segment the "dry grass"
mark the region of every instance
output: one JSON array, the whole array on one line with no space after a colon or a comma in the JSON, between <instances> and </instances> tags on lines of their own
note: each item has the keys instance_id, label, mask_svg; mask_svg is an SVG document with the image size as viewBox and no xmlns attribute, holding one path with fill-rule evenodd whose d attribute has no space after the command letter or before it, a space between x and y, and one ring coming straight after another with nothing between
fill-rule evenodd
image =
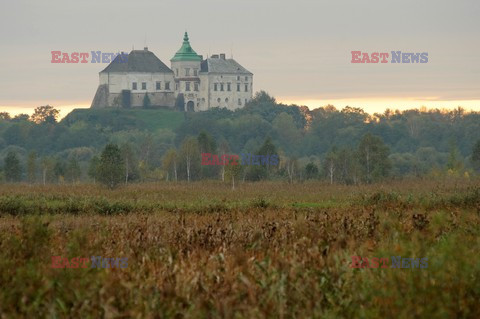
<instances>
[{"instance_id":1,"label":"dry grass","mask_svg":"<svg viewBox=\"0 0 480 319\"><path fill-rule=\"evenodd\" d=\"M480 195L477 181L417 181L355 187L310 183L298 184L264 183L242 184L233 192L227 184L215 182L180 184L131 185L112 192L95 185L62 186L1 185L0 210L0 313L4 318L15 317L199 318L297 318L301 317L340 318L393 316L402 318L429 317L480 317L477 303L480 296L480 264L475 259L480 247ZM367 257L429 257L428 269L354 269L349 266L352 254ZM51 256L78 257L128 257L128 267L124 269L51 269Z\"/></svg>"}]
</instances>

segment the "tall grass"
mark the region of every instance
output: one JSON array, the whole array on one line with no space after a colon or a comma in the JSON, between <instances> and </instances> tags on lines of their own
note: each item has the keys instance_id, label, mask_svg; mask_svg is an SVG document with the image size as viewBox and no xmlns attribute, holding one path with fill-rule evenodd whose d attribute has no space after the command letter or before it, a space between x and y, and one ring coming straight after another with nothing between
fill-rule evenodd
<instances>
[{"instance_id":1,"label":"tall grass","mask_svg":"<svg viewBox=\"0 0 480 319\"><path fill-rule=\"evenodd\" d=\"M441 184L425 181L354 187L309 183L294 185L271 183L242 184L235 192L217 182L178 184L132 185L112 192L93 185L32 187L25 193L25 186L0 187L0 313L2 317L113 318L304 318L374 318L386 316L398 318L479 318L480 314L477 302L480 298L480 266L475 257L480 250L480 221L478 184L474 181L461 185L450 183ZM51 256L76 257L128 257L128 267L119 269L75 268L51 269ZM350 268L352 255L367 257L428 257L428 269L373 268Z\"/></svg>"}]
</instances>

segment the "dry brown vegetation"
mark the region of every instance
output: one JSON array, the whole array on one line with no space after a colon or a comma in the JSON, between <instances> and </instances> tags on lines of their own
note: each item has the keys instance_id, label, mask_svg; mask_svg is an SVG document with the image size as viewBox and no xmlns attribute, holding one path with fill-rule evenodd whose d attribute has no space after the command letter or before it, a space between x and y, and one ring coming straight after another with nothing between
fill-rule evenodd
<instances>
[{"instance_id":1,"label":"dry brown vegetation","mask_svg":"<svg viewBox=\"0 0 480 319\"><path fill-rule=\"evenodd\" d=\"M67 186L38 186L16 185L1 186L0 209L0 314L4 317L15 317L202 318L296 318L307 317L330 318L376 317L385 316L409 318L422 317L479 317L478 302L480 295L480 263L476 260L480 246L480 194L477 181L425 181L413 180L381 185L359 186L333 186L320 183L289 184L271 183L241 184L234 192L225 184L214 182L178 184L133 185L112 191L93 185ZM428 269L354 269L350 267L352 254L367 257L428 257ZM51 256L76 257L128 257L128 267L121 269L51 269Z\"/></svg>"}]
</instances>

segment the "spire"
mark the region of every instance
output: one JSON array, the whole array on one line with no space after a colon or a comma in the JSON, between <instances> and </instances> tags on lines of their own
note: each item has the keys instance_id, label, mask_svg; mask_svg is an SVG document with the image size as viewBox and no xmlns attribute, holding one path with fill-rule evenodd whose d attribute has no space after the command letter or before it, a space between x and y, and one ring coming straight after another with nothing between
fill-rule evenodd
<instances>
[{"instance_id":1,"label":"spire","mask_svg":"<svg viewBox=\"0 0 480 319\"><path fill-rule=\"evenodd\" d=\"M202 59L192 48L189 42L188 32L185 32L183 40L183 43L180 49L176 52L175 56L171 59L172 62L179 61L201 61Z\"/></svg>"}]
</instances>

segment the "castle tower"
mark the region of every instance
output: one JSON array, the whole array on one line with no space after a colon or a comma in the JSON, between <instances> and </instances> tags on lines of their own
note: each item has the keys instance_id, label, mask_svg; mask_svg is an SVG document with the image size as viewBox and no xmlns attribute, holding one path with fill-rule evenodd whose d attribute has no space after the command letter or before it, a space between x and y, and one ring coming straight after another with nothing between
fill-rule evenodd
<instances>
[{"instance_id":1,"label":"castle tower","mask_svg":"<svg viewBox=\"0 0 480 319\"><path fill-rule=\"evenodd\" d=\"M171 67L174 73L175 83L175 91L177 95L177 108L182 108L182 103L185 111L194 111L198 110L201 100L199 95L200 93L200 79L199 75L201 67L202 56L197 54L192 48L189 42L189 38L187 32L185 32L182 45L171 60Z\"/></svg>"}]
</instances>

